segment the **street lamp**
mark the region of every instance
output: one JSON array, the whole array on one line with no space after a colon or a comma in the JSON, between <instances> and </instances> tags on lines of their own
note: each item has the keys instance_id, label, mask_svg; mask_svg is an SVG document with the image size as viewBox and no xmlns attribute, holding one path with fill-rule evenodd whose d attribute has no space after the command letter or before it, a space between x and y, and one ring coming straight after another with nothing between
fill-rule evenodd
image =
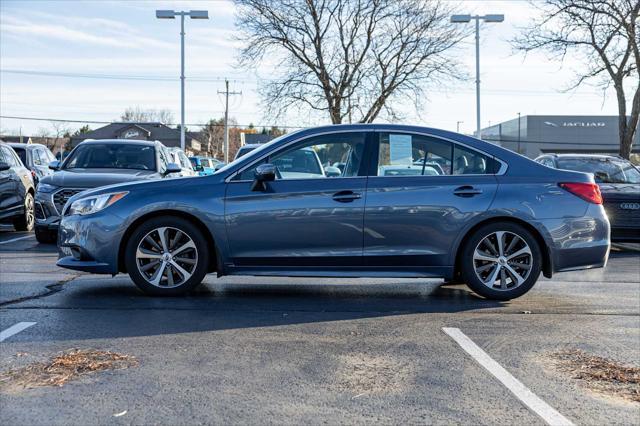
<instances>
[{"instance_id":1,"label":"street lamp","mask_svg":"<svg viewBox=\"0 0 640 426\"><path fill-rule=\"evenodd\" d=\"M173 19L177 16L181 16L181 75L180 77L181 81L181 122L180 145L182 150L185 151L185 87L184 64L184 20L185 16L189 16L192 19L209 19L208 11L204 10L179 11L169 10L156 10L156 18L161 19Z\"/></svg>"},{"instance_id":2,"label":"street lamp","mask_svg":"<svg viewBox=\"0 0 640 426\"><path fill-rule=\"evenodd\" d=\"M468 23L472 20L475 20L476 63L476 107L477 129L476 133L478 138L481 138L480 107L480 72L479 55L480 51L479 46L479 24L480 20L487 22L504 22L504 15L500 14L491 14L482 16L478 15L471 15L467 14L465 15L451 15L451 23Z\"/></svg>"}]
</instances>

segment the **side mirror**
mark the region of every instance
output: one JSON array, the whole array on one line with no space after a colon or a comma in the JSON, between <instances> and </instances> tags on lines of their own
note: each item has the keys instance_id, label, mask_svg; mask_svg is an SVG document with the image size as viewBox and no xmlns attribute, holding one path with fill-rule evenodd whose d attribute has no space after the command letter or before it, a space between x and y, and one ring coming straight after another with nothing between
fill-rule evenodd
<instances>
[{"instance_id":1,"label":"side mirror","mask_svg":"<svg viewBox=\"0 0 640 426\"><path fill-rule=\"evenodd\" d=\"M178 164L174 163L168 163L167 166L165 173L165 174L176 173L180 173L182 170L180 166Z\"/></svg>"},{"instance_id":2,"label":"side mirror","mask_svg":"<svg viewBox=\"0 0 640 426\"><path fill-rule=\"evenodd\" d=\"M276 175L276 167L271 164L262 164L256 168L255 174L255 178L252 185L251 190L254 191L265 191L266 187L265 182L275 181Z\"/></svg>"},{"instance_id":3,"label":"side mirror","mask_svg":"<svg viewBox=\"0 0 640 426\"><path fill-rule=\"evenodd\" d=\"M60 164L61 162L57 160L50 162L48 166L49 169L56 171L60 169Z\"/></svg>"},{"instance_id":4,"label":"side mirror","mask_svg":"<svg viewBox=\"0 0 640 426\"><path fill-rule=\"evenodd\" d=\"M5 171L10 169L10 167L8 163L4 162L0 162L0 171Z\"/></svg>"},{"instance_id":5,"label":"side mirror","mask_svg":"<svg viewBox=\"0 0 640 426\"><path fill-rule=\"evenodd\" d=\"M340 177L342 174L342 172L338 167L328 166L324 168L325 175L328 177Z\"/></svg>"}]
</instances>

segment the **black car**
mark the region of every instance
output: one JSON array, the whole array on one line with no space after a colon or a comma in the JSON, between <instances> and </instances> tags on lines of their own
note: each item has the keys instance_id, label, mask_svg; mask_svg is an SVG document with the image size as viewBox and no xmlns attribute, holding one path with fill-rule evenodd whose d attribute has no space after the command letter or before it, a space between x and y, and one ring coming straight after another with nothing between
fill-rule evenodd
<instances>
[{"instance_id":1,"label":"black car","mask_svg":"<svg viewBox=\"0 0 640 426\"><path fill-rule=\"evenodd\" d=\"M182 170L180 166L172 162L167 148L158 141L150 141L118 139L114 140L91 140L80 143L65 159L62 163L55 161L49 165L56 172L43 178L38 185L35 200L35 231L37 240L42 243L52 243L56 241L57 230L62 210L68 199L74 195L85 190L113 184L171 177L178 177Z\"/></svg>"},{"instance_id":2,"label":"black car","mask_svg":"<svg viewBox=\"0 0 640 426\"><path fill-rule=\"evenodd\" d=\"M544 165L555 168L592 173L602 193L605 209L611 223L611 236L613 242L640 242L640 170L629 161L617 156L585 154L547 154L539 157L535 160Z\"/></svg>"},{"instance_id":3,"label":"black car","mask_svg":"<svg viewBox=\"0 0 640 426\"><path fill-rule=\"evenodd\" d=\"M31 172L35 185L37 186L40 179L53 173L53 172L48 166L50 162L57 160L53 154L45 145L39 144L8 143L18 155L23 163Z\"/></svg>"},{"instance_id":4,"label":"black car","mask_svg":"<svg viewBox=\"0 0 640 426\"><path fill-rule=\"evenodd\" d=\"M17 231L30 231L34 225L34 186L32 177L30 172L23 164L13 149L3 142L0 142L0 221L12 223Z\"/></svg>"}]
</instances>

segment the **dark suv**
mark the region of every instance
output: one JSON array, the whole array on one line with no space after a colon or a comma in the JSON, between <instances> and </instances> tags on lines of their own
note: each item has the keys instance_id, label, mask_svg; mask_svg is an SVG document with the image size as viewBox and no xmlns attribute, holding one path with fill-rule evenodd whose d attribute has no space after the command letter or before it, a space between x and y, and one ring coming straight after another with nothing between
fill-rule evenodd
<instances>
[{"instance_id":1,"label":"dark suv","mask_svg":"<svg viewBox=\"0 0 640 426\"><path fill-rule=\"evenodd\" d=\"M536 161L549 167L590 173L594 175L595 181L599 186L603 197L604 206L611 224L611 239L615 242L640 242L640 170L630 162L620 157L609 155L583 154L546 154L537 158Z\"/></svg>"},{"instance_id":2,"label":"dark suv","mask_svg":"<svg viewBox=\"0 0 640 426\"><path fill-rule=\"evenodd\" d=\"M39 144L8 143L18 155L23 163L31 172L35 185L37 186L40 179L53 173L53 171L48 167L49 163L57 159L45 145Z\"/></svg>"},{"instance_id":3,"label":"dark suv","mask_svg":"<svg viewBox=\"0 0 640 426\"><path fill-rule=\"evenodd\" d=\"M50 166L56 172L42 179L37 188L35 207L35 231L37 240L42 243L52 243L56 241L58 224L63 207L70 197L85 190L112 184L177 176L181 171L180 166L170 161L170 157L166 147L157 141L124 140L91 140L80 143L65 159L61 164L55 160Z\"/></svg>"},{"instance_id":4,"label":"dark suv","mask_svg":"<svg viewBox=\"0 0 640 426\"><path fill-rule=\"evenodd\" d=\"M30 172L22 163L18 156L8 144L0 141L0 222L12 222L17 231L30 231L34 225L34 185Z\"/></svg>"}]
</instances>

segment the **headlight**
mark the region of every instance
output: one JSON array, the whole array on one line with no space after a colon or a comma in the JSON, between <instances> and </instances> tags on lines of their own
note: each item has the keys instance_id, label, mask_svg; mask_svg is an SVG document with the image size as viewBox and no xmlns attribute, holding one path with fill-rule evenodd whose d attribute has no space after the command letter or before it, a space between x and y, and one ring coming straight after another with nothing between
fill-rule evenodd
<instances>
[{"instance_id":1,"label":"headlight","mask_svg":"<svg viewBox=\"0 0 640 426\"><path fill-rule=\"evenodd\" d=\"M37 192L48 193L50 193L57 189L58 187L55 186L50 184L44 183L40 183L37 187Z\"/></svg>"},{"instance_id":2,"label":"headlight","mask_svg":"<svg viewBox=\"0 0 640 426\"><path fill-rule=\"evenodd\" d=\"M113 204L128 194L128 192L119 192L115 193L110 193L91 196L79 199L73 202L67 210L66 215L76 215L74 214L85 215L95 213Z\"/></svg>"}]
</instances>

